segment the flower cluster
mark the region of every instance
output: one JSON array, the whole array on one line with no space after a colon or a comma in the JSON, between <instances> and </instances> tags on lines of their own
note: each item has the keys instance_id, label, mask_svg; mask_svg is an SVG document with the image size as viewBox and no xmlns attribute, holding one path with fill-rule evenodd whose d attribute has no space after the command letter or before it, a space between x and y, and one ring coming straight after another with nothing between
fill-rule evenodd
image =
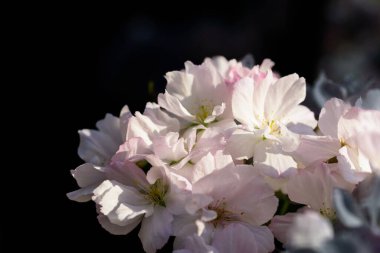
<instances>
[{"instance_id":1,"label":"flower cluster","mask_svg":"<svg viewBox=\"0 0 380 253\"><path fill-rule=\"evenodd\" d=\"M86 162L71 172L79 186L78 190L68 193L69 199L81 202L93 200L96 204L99 222L104 229L115 235L126 235L140 224L139 238L146 252L155 252L166 244L170 236L175 236L174 252L272 252L275 248L275 238L290 247L304 243L298 230L307 229L301 218L306 215L311 222L308 226L324 228L330 226L325 220L336 220L337 210L333 202L334 188L340 188L352 193L357 184L380 171L380 111L360 108L359 104L353 106L338 99L331 99L323 106L317 122L313 112L301 104L306 96L306 80L296 74L281 77L272 70L273 62L267 59L260 65L249 68L238 61L217 57L212 59L207 58L200 66L186 61L184 70L166 73L167 83L165 93L159 94L156 103L147 103L145 111L132 114L127 106L122 109L119 118L108 114L96 124L98 130L81 130L78 154ZM294 212L289 212L289 205L300 207ZM334 237L332 232L326 238Z\"/></svg>"}]
</instances>

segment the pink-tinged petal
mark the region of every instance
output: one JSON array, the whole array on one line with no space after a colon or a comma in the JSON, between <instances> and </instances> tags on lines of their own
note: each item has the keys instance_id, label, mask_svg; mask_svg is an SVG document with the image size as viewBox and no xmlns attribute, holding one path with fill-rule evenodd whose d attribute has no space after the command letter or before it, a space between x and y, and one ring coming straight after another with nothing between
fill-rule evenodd
<instances>
[{"instance_id":1,"label":"pink-tinged petal","mask_svg":"<svg viewBox=\"0 0 380 253\"><path fill-rule=\"evenodd\" d=\"M368 132L375 132L380 133L380 111L372 110L365 110L358 108L353 107L346 112L340 119L338 122L338 137L345 143L351 145L355 145L355 140L357 137L357 135L362 135Z\"/></svg>"},{"instance_id":2,"label":"pink-tinged petal","mask_svg":"<svg viewBox=\"0 0 380 253\"><path fill-rule=\"evenodd\" d=\"M104 171L105 171L103 167L95 166L89 163L86 163L79 166L74 170L70 170L72 175L76 180L79 187L85 187L100 183L106 179Z\"/></svg>"},{"instance_id":3,"label":"pink-tinged petal","mask_svg":"<svg viewBox=\"0 0 380 253\"><path fill-rule=\"evenodd\" d=\"M214 235L212 246L216 248L220 253L243 252L264 253L268 253L259 251L258 243L257 243L255 235L250 231L250 229L243 225L238 223L231 223L223 228L217 229Z\"/></svg>"},{"instance_id":4,"label":"pink-tinged petal","mask_svg":"<svg viewBox=\"0 0 380 253\"><path fill-rule=\"evenodd\" d=\"M152 139L153 141L153 145L152 145L154 153L158 156L161 160L170 162L173 161L178 161L185 157L188 153L186 149L185 148L185 141L183 138L179 138L179 133L177 132L170 132L165 135L161 135L153 137Z\"/></svg>"},{"instance_id":5,"label":"pink-tinged petal","mask_svg":"<svg viewBox=\"0 0 380 253\"><path fill-rule=\"evenodd\" d=\"M287 243L288 238L289 234L289 230L291 226L293 223L294 219L297 215L297 213L288 213L284 215L278 215L274 216L270 223L269 228L277 239L281 242L285 244Z\"/></svg>"},{"instance_id":6,"label":"pink-tinged petal","mask_svg":"<svg viewBox=\"0 0 380 253\"><path fill-rule=\"evenodd\" d=\"M273 119L281 118L288 114L291 110L303 101L304 101L306 94L306 87L305 78L300 78L297 74L293 74L280 78L275 84L271 85L268 91L267 96L265 103L265 115L266 119L275 120Z\"/></svg>"},{"instance_id":7,"label":"pink-tinged petal","mask_svg":"<svg viewBox=\"0 0 380 253\"><path fill-rule=\"evenodd\" d=\"M319 117L318 126L321 131L324 135L328 135L334 137L334 138L338 138L338 122L340 118L343 114L347 112L347 110L351 108L352 107L348 104L341 100L336 98L333 98L326 102L324 106L321 110Z\"/></svg>"},{"instance_id":8,"label":"pink-tinged petal","mask_svg":"<svg viewBox=\"0 0 380 253\"><path fill-rule=\"evenodd\" d=\"M299 105L295 107L285 116L287 117L283 118L283 123L286 124L287 128L292 131L299 134L306 134L313 135L314 133L313 129L317 126L317 121L314 116L314 113L309 109L305 106L301 105Z\"/></svg>"},{"instance_id":9,"label":"pink-tinged petal","mask_svg":"<svg viewBox=\"0 0 380 253\"><path fill-rule=\"evenodd\" d=\"M274 238L272 232L265 226L247 226L255 238L257 247L257 252L267 253L268 252L273 252L275 248L274 242Z\"/></svg>"},{"instance_id":10,"label":"pink-tinged petal","mask_svg":"<svg viewBox=\"0 0 380 253\"><path fill-rule=\"evenodd\" d=\"M253 109L253 100L254 86L253 79L247 77L242 79L235 84L234 89L232 95L232 111L234 118L244 125L251 129L257 124L254 116Z\"/></svg>"},{"instance_id":11,"label":"pink-tinged petal","mask_svg":"<svg viewBox=\"0 0 380 253\"><path fill-rule=\"evenodd\" d=\"M325 218L318 213L311 211L306 212L298 215L294 218L294 222L289 231L289 242L293 247L300 248L309 248L317 250L324 246L323 244L334 237L334 231L332 226L328 219Z\"/></svg>"},{"instance_id":12,"label":"pink-tinged petal","mask_svg":"<svg viewBox=\"0 0 380 253\"><path fill-rule=\"evenodd\" d=\"M126 136L128 127L129 119L133 116L129 109L129 108L126 104L122 109L120 113L120 129L122 140L124 141L126 140Z\"/></svg>"},{"instance_id":13,"label":"pink-tinged petal","mask_svg":"<svg viewBox=\"0 0 380 253\"><path fill-rule=\"evenodd\" d=\"M181 118L191 122L195 122L196 120L195 116L191 115L191 113L184 107L179 99L166 91L165 94L159 94L158 97L158 104L165 109L170 112Z\"/></svg>"},{"instance_id":14,"label":"pink-tinged petal","mask_svg":"<svg viewBox=\"0 0 380 253\"><path fill-rule=\"evenodd\" d=\"M334 188L338 187L352 192L354 185L344 180L341 175L337 171L337 164L327 164L318 162L308 167L297 171L298 173L290 178L287 187L288 196L292 201L310 206L313 210L320 211L329 211L332 207L332 193Z\"/></svg>"},{"instance_id":15,"label":"pink-tinged petal","mask_svg":"<svg viewBox=\"0 0 380 253\"><path fill-rule=\"evenodd\" d=\"M341 145L338 139L327 136L305 135L300 137L300 143L296 151L291 154L297 162L302 164L303 166L307 166L317 161L326 161L331 158L336 156L340 153L338 152L341 147Z\"/></svg>"},{"instance_id":16,"label":"pink-tinged petal","mask_svg":"<svg viewBox=\"0 0 380 253\"><path fill-rule=\"evenodd\" d=\"M172 226L171 224L173 220L173 216L164 208L159 206L155 208L154 213L150 216L145 218L142 222L141 228L138 235L142 243L144 250L149 253L154 253L158 249L162 248L166 243L172 233Z\"/></svg>"},{"instance_id":17,"label":"pink-tinged petal","mask_svg":"<svg viewBox=\"0 0 380 253\"><path fill-rule=\"evenodd\" d=\"M236 129L228 140L226 146L226 151L235 159L241 160L243 159L247 159L251 158L254 154L255 148L257 144L257 143L261 141L260 137L253 133L245 130L240 129Z\"/></svg>"},{"instance_id":18,"label":"pink-tinged petal","mask_svg":"<svg viewBox=\"0 0 380 253\"><path fill-rule=\"evenodd\" d=\"M99 214L97 218L101 226L110 233L116 235L125 235L132 231L134 228L138 226L142 219L142 215L140 219L134 219L133 222L125 226L121 226L111 223L107 217L108 216L102 215L104 214Z\"/></svg>"},{"instance_id":19,"label":"pink-tinged petal","mask_svg":"<svg viewBox=\"0 0 380 253\"><path fill-rule=\"evenodd\" d=\"M238 175L232 169L228 167L224 169L216 170L212 173L202 178L193 184L193 194L204 194L210 196L216 200L226 198L227 198L233 193L230 191L226 191L226 189L234 189L239 183L239 179Z\"/></svg>"},{"instance_id":20,"label":"pink-tinged petal","mask_svg":"<svg viewBox=\"0 0 380 253\"><path fill-rule=\"evenodd\" d=\"M250 224L259 226L265 223L271 219L276 211L278 204L278 200L274 195L274 191L266 183L263 177L261 177L253 166L247 165L237 165L234 171L239 177L239 186L230 189L231 195L226 198L226 204L229 210L239 214L241 219Z\"/></svg>"},{"instance_id":21,"label":"pink-tinged petal","mask_svg":"<svg viewBox=\"0 0 380 253\"><path fill-rule=\"evenodd\" d=\"M140 168L134 163L128 160L122 161L118 161L114 160L108 167L107 165L106 172L107 178L110 179L118 181L127 186L139 187L142 188L147 187L148 183L146 179L146 176L143 170Z\"/></svg>"}]
</instances>

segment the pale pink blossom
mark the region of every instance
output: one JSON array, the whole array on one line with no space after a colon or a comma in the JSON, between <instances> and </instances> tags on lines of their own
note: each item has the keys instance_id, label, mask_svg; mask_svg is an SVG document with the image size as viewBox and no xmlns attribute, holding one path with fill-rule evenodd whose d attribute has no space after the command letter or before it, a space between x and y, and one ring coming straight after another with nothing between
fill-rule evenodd
<instances>
[{"instance_id":1,"label":"pale pink blossom","mask_svg":"<svg viewBox=\"0 0 380 253\"><path fill-rule=\"evenodd\" d=\"M249 77L258 82L262 81L274 65L274 63L269 59L264 59L261 65L256 65L251 69L243 65L243 63L234 59L228 61L224 56L213 57L212 62L224 79L225 83L230 86L232 86L241 79L245 77ZM278 80L277 79L277 73L274 77L274 81Z\"/></svg>"},{"instance_id":2,"label":"pale pink blossom","mask_svg":"<svg viewBox=\"0 0 380 253\"><path fill-rule=\"evenodd\" d=\"M108 113L105 118L97 122L96 127L100 130L94 130L84 129L79 131L80 141L78 149L78 153L81 158L86 162L91 163L97 166L103 166L109 162L111 158L116 152L121 144L125 141L126 135L126 131L129 120L132 115L131 114L128 107L126 105L122 110L120 114L120 119Z\"/></svg>"},{"instance_id":3,"label":"pale pink blossom","mask_svg":"<svg viewBox=\"0 0 380 253\"><path fill-rule=\"evenodd\" d=\"M222 119L232 118L230 107L228 103L230 94L228 88L220 74L210 59L206 59L201 65L195 65L190 62L185 62L185 70L181 71L174 71L166 74L167 84L165 94L158 94L158 104L165 109L176 116L181 119L182 124L182 128L187 128L196 125L208 126L209 124Z\"/></svg>"},{"instance_id":4,"label":"pale pink blossom","mask_svg":"<svg viewBox=\"0 0 380 253\"><path fill-rule=\"evenodd\" d=\"M369 132L380 133L379 127L380 121L380 112L373 110L367 110L351 106L339 99L333 98L328 101L322 109L319 118L318 126L319 128L319 135L309 136L302 136L299 147L293 154L295 159L303 166L307 166L316 161L326 161L335 157L338 163L340 172L345 179L353 183L357 183L363 180L368 174L372 173L369 159L358 147L358 141Z\"/></svg>"},{"instance_id":5,"label":"pale pink blossom","mask_svg":"<svg viewBox=\"0 0 380 253\"><path fill-rule=\"evenodd\" d=\"M251 165L241 165L235 166L231 164L222 169L217 170L199 180L193 184L193 194L190 201L187 202L186 209L190 214L200 218L204 224L204 230L200 236L204 239L206 244L215 248L220 252L235 252L244 249L251 248L252 252L269 252L274 249L273 236L267 227L261 225L271 219L277 207L278 201L273 191ZM180 233L176 240L187 240L188 236L194 236L191 233L187 235ZM185 243L177 243L182 246Z\"/></svg>"},{"instance_id":6,"label":"pale pink blossom","mask_svg":"<svg viewBox=\"0 0 380 253\"><path fill-rule=\"evenodd\" d=\"M97 130L84 129L79 131L80 139L80 143L78 149L78 154L86 163L79 166L74 170L71 171L72 176L75 178L80 189L69 193L67 195L69 199L81 202L88 201L91 199L92 191L102 182L108 177L105 174L106 168L103 166L108 166L112 158L118 149L120 144L122 144L126 137L127 126L132 115L129 110L128 106L124 106L120 114L120 118L107 114L105 118L96 123Z\"/></svg>"},{"instance_id":7,"label":"pale pink blossom","mask_svg":"<svg viewBox=\"0 0 380 253\"><path fill-rule=\"evenodd\" d=\"M305 99L306 91L306 87L305 80L296 74L283 77L275 81L272 73L269 69L266 77L260 82L256 82L251 78L246 77L240 80L235 86L232 97L232 108L233 114L236 120L241 123L241 127L234 132L228 142L227 147L228 152L236 159L246 159L254 157L254 164L259 167L263 174L272 178L287 178L298 165L290 154L299 146L299 134L313 133L313 129L317 123L312 112L307 108L299 104Z\"/></svg>"},{"instance_id":8,"label":"pale pink blossom","mask_svg":"<svg viewBox=\"0 0 380 253\"><path fill-rule=\"evenodd\" d=\"M154 252L164 246L172 232L172 227L173 215L179 215L183 210L185 196L191 189L190 183L185 179L168 171L165 167L152 167L146 176L141 169L131 163L119 169L128 174L127 180L121 182L114 180L106 180L95 189L93 199L100 207L99 210L100 216L99 220L104 228L110 232L116 234L127 234L142 222L139 234L143 247L146 252Z\"/></svg>"},{"instance_id":9,"label":"pale pink blossom","mask_svg":"<svg viewBox=\"0 0 380 253\"><path fill-rule=\"evenodd\" d=\"M334 187L344 189L350 192L352 191L355 185L346 181L341 175L337 163L329 164L321 162L317 162L304 169L297 170L297 174L292 176L289 180L286 187L289 198L294 202L306 205L312 209L331 219L335 218L335 212L332 201Z\"/></svg>"}]
</instances>

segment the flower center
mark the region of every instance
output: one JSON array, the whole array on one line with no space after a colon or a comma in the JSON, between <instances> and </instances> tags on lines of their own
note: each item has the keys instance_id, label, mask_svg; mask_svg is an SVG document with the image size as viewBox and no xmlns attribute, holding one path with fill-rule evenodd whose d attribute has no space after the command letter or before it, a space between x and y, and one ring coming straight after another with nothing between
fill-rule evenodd
<instances>
[{"instance_id":1,"label":"flower center","mask_svg":"<svg viewBox=\"0 0 380 253\"><path fill-rule=\"evenodd\" d=\"M199 123L204 124L205 119L212 113L212 109L210 105L202 105L198 108L198 112L196 114L196 118Z\"/></svg>"},{"instance_id":2,"label":"flower center","mask_svg":"<svg viewBox=\"0 0 380 253\"><path fill-rule=\"evenodd\" d=\"M336 218L336 211L332 208L321 208L320 210L320 214L331 220L335 220Z\"/></svg>"},{"instance_id":3,"label":"flower center","mask_svg":"<svg viewBox=\"0 0 380 253\"><path fill-rule=\"evenodd\" d=\"M208 209L215 211L217 213L217 217L214 220L210 221L216 228L219 224L223 226L227 224L226 223L230 222L239 221L240 216L244 214L243 212L239 214L237 214L231 211L226 209L226 205L224 197L223 199L212 203L208 206Z\"/></svg>"},{"instance_id":4,"label":"flower center","mask_svg":"<svg viewBox=\"0 0 380 253\"><path fill-rule=\"evenodd\" d=\"M273 120L268 124L268 125L270 129L270 134L275 135L281 135L281 131L280 126L279 126L277 121Z\"/></svg>"},{"instance_id":5,"label":"flower center","mask_svg":"<svg viewBox=\"0 0 380 253\"><path fill-rule=\"evenodd\" d=\"M155 183L151 185L147 192L145 194L145 198L149 201L154 205L159 205L164 207L166 206L165 201L165 196L168 190L168 186L167 185L163 183L161 179L157 179Z\"/></svg>"}]
</instances>

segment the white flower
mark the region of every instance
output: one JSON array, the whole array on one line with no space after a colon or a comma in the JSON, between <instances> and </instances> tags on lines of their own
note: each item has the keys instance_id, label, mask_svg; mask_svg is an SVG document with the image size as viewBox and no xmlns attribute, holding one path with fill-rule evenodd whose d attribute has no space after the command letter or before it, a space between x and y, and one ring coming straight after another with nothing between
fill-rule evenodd
<instances>
[{"instance_id":1,"label":"white flower","mask_svg":"<svg viewBox=\"0 0 380 253\"><path fill-rule=\"evenodd\" d=\"M76 179L78 185L81 189L68 193L67 195L69 199L81 202L88 201L90 200L94 189L107 178L105 173L106 169L104 166L108 166L112 158L118 149L120 144L122 144L126 137L127 126L131 115L128 106L124 106L120 114L120 119L109 114L102 120L98 121L96 125L99 130L93 130L85 129L79 131L80 138L80 142L78 150L79 155L86 163L79 166L74 170L71 171L72 176Z\"/></svg>"},{"instance_id":2,"label":"white flower","mask_svg":"<svg viewBox=\"0 0 380 253\"><path fill-rule=\"evenodd\" d=\"M158 104L162 107L182 120L182 124L181 128L187 128L196 125L200 125L207 126L215 121L228 118L232 119L229 104L228 104L230 95L228 88L219 72L217 70L210 59L206 59L201 65L195 65L190 62L185 62L185 70L181 71L174 71L166 74L167 84L165 94L158 94Z\"/></svg>"},{"instance_id":3,"label":"white flower","mask_svg":"<svg viewBox=\"0 0 380 253\"><path fill-rule=\"evenodd\" d=\"M128 106L124 106L120 114L120 119L111 115L112 114L107 114L104 119L97 122L96 127L100 130L93 130L85 129L79 131L80 140L80 144L78 149L78 153L81 158L86 162L91 163L97 166L104 166L109 162L111 158L116 152L125 139L126 135L126 131L130 116L132 116L129 110Z\"/></svg>"},{"instance_id":4,"label":"white flower","mask_svg":"<svg viewBox=\"0 0 380 253\"><path fill-rule=\"evenodd\" d=\"M142 221L141 228L139 234L143 247L146 252L154 252L158 249L164 246L172 232L172 225L173 215L180 214L183 209L183 201L187 191L191 190L191 187L187 180L171 173L165 167L153 167L148 173L146 178L142 170L130 163L126 168L120 167L121 171L128 171L129 176L123 183L113 180L107 180L94 190L93 200L100 206L100 221L103 227L113 234L127 234L133 229ZM114 229L115 225L117 229Z\"/></svg>"},{"instance_id":5,"label":"white flower","mask_svg":"<svg viewBox=\"0 0 380 253\"><path fill-rule=\"evenodd\" d=\"M304 100L306 93L306 89L305 80L296 74L283 77L277 80L273 78L271 71L269 69L266 77L260 82L255 82L250 78L242 78L235 86L232 97L232 109L235 119L241 123L242 127L234 132L228 142L227 149L235 159L247 159L253 157L255 165L261 170L263 174L273 178L287 177L292 173L288 169L296 168L297 164L289 154L296 149L299 143L299 134L313 133L313 129L317 123L311 111L307 107L298 104Z\"/></svg>"}]
</instances>

